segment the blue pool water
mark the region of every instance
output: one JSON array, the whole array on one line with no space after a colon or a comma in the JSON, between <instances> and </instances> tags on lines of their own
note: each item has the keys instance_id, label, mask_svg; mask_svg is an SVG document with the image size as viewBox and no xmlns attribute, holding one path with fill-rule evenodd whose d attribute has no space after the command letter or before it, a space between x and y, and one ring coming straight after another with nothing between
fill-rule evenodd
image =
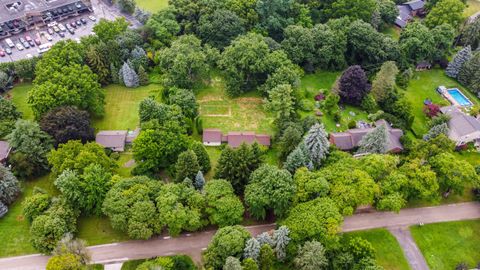
<instances>
[{"instance_id":1,"label":"blue pool water","mask_svg":"<svg viewBox=\"0 0 480 270\"><path fill-rule=\"evenodd\" d=\"M447 90L450 95L456 100L456 102L462 106L471 106L472 104L465 96L460 90L456 89L449 89L451 90Z\"/></svg>"}]
</instances>

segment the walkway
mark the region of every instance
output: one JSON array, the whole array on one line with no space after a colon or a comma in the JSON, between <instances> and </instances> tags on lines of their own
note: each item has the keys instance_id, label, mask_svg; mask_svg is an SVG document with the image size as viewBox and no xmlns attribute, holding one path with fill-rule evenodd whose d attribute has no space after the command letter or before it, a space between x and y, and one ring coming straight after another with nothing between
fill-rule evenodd
<instances>
[{"instance_id":1,"label":"walkway","mask_svg":"<svg viewBox=\"0 0 480 270\"><path fill-rule=\"evenodd\" d=\"M421 252L415 242L408 227L397 227L395 228L389 228L389 231L394 235L401 247L410 266L414 270L429 270L429 268L422 253Z\"/></svg>"},{"instance_id":2,"label":"walkway","mask_svg":"<svg viewBox=\"0 0 480 270\"><path fill-rule=\"evenodd\" d=\"M190 255L197 262L201 257L201 252L206 248L212 237L215 231L206 231L189 234L184 234L176 238L164 237L159 237L144 241L132 241L88 247L92 254L92 259L94 263L101 263L105 264L119 262L123 262L127 260L171 255L176 254L183 254ZM350 231L371 229L375 228L406 227L420 223L430 223L472 219L476 219L480 218L480 204L475 202L465 203L422 208L415 208L402 210L399 214L384 212L378 212L356 215L346 218L342 229L346 232ZM49 256L37 255L23 256L0 259L0 269L20 269L24 270L35 269L44 269ZM262 225L246 227L253 235L257 235L261 233L275 228L275 224Z\"/></svg>"}]
</instances>

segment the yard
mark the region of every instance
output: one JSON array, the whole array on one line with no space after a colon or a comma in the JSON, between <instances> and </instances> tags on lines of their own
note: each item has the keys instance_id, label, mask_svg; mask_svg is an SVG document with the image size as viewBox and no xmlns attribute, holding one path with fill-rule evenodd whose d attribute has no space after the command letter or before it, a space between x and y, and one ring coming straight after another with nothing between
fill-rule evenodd
<instances>
[{"instance_id":1,"label":"yard","mask_svg":"<svg viewBox=\"0 0 480 270\"><path fill-rule=\"evenodd\" d=\"M465 9L464 14L466 16L470 16L476 13L476 12L480 12L480 0L468 0L467 3L468 7Z\"/></svg>"},{"instance_id":2,"label":"yard","mask_svg":"<svg viewBox=\"0 0 480 270\"><path fill-rule=\"evenodd\" d=\"M416 242L423 254L430 268L437 270L448 270L455 269L458 263L462 262L466 262L470 268L474 268L480 261L480 254L479 250L480 244L480 220L451 222L424 225L423 227L415 226L410 228L413 236Z\"/></svg>"},{"instance_id":3,"label":"yard","mask_svg":"<svg viewBox=\"0 0 480 270\"><path fill-rule=\"evenodd\" d=\"M23 113L23 118L33 120L34 118L33 111L32 111L27 103L28 92L34 86L30 83L23 83L15 86L8 94L11 96L12 100L17 107L19 111Z\"/></svg>"},{"instance_id":4,"label":"yard","mask_svg":"<svg viewBox=\"0 0 480 270\"><path fill-rule=\"evenodd\" d=\"M409 270L410 268L406 260L402 250L394 236L389 232L385 229L377 229L373 230L363 231L347 233L347 237L359 237L363 238L367 240L372 244L375 249L376 253L376 259L379 264L384 267L385 270Z\"/></svg>"},{"instance_id":5,"label":"yard","mask_svg":"<svg viewBox=\"0 0 480 270\"><path fill-rule=\"evenodd\" d=\"M137 3L139 7L145 10L153 13L165 8L168 6L168 0L136 0Z\"/></svg>"}]
</instances>

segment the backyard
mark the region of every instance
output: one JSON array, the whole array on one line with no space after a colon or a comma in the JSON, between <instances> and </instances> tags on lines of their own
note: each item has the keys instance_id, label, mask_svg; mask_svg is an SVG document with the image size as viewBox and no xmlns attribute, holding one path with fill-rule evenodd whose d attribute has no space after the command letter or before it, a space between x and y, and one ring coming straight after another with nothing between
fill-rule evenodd
<instances>
[{"instance_id":1,"label":"backyard","mask_svg":"<svg viewBox=\"0 0 480 270\"><path fill-rule=\"evenodd\" d=\"M459 263L463 262L467 263L470 269L476 266L480 261L480 255L479 251L480 243L480 220L474 220L470 221L450 222L444 223L430 224L422 226L415 226L410 228L413 236L418 246L422 252L430 268L437 270L449 270L454 269Z\"/></svg>"},{"instance_id":2,"label":"backyard","mask_svg":"<svg viewBox=\"0 0 480 270\"><path fill-rule=\"evenodd\" d=\"M136 0L137 3L139 7L145 10L153 13L154 12L158 11L167 7L168 5L168 0Z\"/></svg>"}]
</instances>

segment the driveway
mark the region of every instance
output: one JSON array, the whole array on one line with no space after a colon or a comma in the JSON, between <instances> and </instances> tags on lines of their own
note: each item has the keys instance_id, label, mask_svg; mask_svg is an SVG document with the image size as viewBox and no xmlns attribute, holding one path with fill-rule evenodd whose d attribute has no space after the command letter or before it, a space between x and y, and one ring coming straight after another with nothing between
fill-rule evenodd
<instances>
[{"instance_id":1,"label":"driveway","mask_svg":"<svg viewBox=\"0 0 480 270\"><path fill-rule=\"evenodd\" d=\"M148 258L159 256L166 256L176 254L185 254L191 256L197 263L201 258L201 253L207 246L216 231L205 231L189 234L184 234L175 238L167 237L158 237L144 241L132 241L95 246L88 247L92 255L92 259L94 263L108 264L122 262L132 259ZM420 223L430 223L460 220L475 219L480 218L480 204L475 202L470 203L466 203L420 208L404 209L398 214L386 212L378 212L356 215L346 218L342 230L346 232L350 231L392 227L406 227ZM20 269L24 270L35 269L44 269L49 257L41 255L30 255L26 256L14 257L0 259L0 269ZM268 224L245 227L250 231L252 235L257 235L265 231L271 230L275 228L276 224Z\"/></svg>"}]
</instances>

